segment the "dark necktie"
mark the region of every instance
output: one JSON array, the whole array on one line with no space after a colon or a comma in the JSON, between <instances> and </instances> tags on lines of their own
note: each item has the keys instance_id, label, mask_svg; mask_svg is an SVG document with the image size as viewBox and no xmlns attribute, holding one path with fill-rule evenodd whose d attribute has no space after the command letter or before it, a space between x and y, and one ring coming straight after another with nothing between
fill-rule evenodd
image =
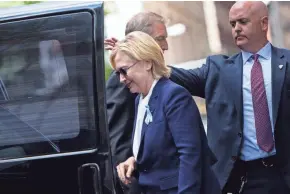
<instances>
[{"instance_id":1,"label":"dark necktie","mask_svg":"<svg viewBox=\"0 0 290 194\"><path fill-rule=\"evenodd\" d=\"M259 55L255 53L254 58L254 64L251 71L251 87L253 106L255 122L256 132L257 142L259 147L266 152L270 152L273 148L274 147L274 143L271 125L269 111L264 83L263 75L262 71L262 67L258 59Z\"/></svg>"}]
</instances>

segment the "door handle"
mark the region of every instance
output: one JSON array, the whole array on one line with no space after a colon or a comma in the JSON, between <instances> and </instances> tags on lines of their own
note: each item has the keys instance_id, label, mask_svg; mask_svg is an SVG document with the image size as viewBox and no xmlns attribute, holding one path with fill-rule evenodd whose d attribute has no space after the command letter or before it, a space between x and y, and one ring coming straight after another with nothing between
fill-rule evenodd
<instances>
[{"instance_id":1,"label":"door handle","mask_svg":"<svg viewBox=\"0 0 290 194\"><path fill-rule=\"evenodd\" d=\"M102 189L101 180L100 169L98 164L94 163L86 163L88 164L84 164L78 168L78 180L79 190L79 194L85 194L84 191L84 180L83 175L84 169L89 168L92 172L93 185L92 185L94 192L94 194L103 194Z\"/></svg>"}]
</instances>

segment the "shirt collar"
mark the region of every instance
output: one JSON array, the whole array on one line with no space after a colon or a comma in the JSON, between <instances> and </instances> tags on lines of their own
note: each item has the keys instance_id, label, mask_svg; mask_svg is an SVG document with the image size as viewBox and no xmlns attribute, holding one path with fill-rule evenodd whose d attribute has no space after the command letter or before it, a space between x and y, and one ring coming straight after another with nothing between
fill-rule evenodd
<instances>
[{"instance_id":1,"label":"shirt collar","mask_svg":"<svg viewBox=\"0 0 290 194\"><path fill-rule=\"evenodd\" d=\"M158 81L159 80L155 79L152 84L150 89L147 95L143 98L143 96L141 93L140 100L146 104L148 104L150 98L152 93L153 89L157 83Z\"/></svg>"},{"instance_id":2,"label":"shirt collar","mask_svg":"<svg viewBox=\"0 0 290 194\"><path fill-rule=\"evenodd\" d=\"M267 60L270 59L271 55L272 49L270 42L268 42L265 46L258 51L257 54ZM254 53L250 53L242 50L242 52L243 64L244 64L250 59L253 54Z\"/></svg>"}]
</instances>

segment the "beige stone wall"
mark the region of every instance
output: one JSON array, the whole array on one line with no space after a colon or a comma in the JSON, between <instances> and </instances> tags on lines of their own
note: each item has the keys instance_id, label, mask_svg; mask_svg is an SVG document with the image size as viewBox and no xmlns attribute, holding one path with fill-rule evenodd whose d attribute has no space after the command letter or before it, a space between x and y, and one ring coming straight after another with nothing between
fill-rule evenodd
<instances>
[{"instance_id":1,"label":"beige stone wall","mask_svg":"<svg viewBox=\"0 0 290 194\"><path fill-rule=\"evenodd\" d=\"M168 26L177 23L182 23L186 25L187 30L183 35L175 37L168 37L169 51L165 53L166 60L168 64L174 64L203 58L211 54L218 54L210 52L205 21L202 1L188 1L184 2L180 1L172 1L158 2L146 1L148 2L143 2L144 10L149 10L158 13L168 19ZM215 1L216 11L218 23L218 27L222 49L221 53L230 55L239 52L239 50L235 45L231 33L231 29L229 22L228 14L231 7L236 1ZM283 46L290 49L290 2L284 1L278 2L280 26L282 30L282 35L278 34L279 37L283 43ZM271 42L277 39L273 39L275 29L279 27L274 19L270 24L270 28L268 37ZM270 13L271 11L271 1L269 5Z\"/></svg>"},{"instance_id":2,"label":"beige stone wall","mask_svg":"<svg viewBox=\"0 0 290 194\"><path fill-rule=\"evenodd\" d=\"M284 39L282 39L284 43L284 47L290 49L290 2L286 1L284 2L280 1L282 2L279 2L280 21L280 23L282 28L283 38Z\"/></svg>"},{"instance_id":3,"label":"beige stone wall","mask_svg":"<svg viewBox=\"0 0 290 194\"><path fill-rule=\"evenodd\" d=\"M165 2L143 2L144 9L155 12L161 15L168 20L168 26L178 23L183 23L186 27L186 31L183 35L174 37L169 37L168 40L169 46L169 50L165 54L167 64L174 64L202 58L206 57L210 51L207 38L202 2L179 2L175 1Z\"/></svg>"},{"instance_id":4,"label":"beige stone wall","mask_svg":"<svg viewBox=\"0 0 290 194\"><path fill-rule=\"evenodd\" d=\"M223 53L228 54L232 54L238 52L239 52L239 50L235 45L233 40L231 31L231 27L229 23L229 11L231 7L235 2L233 1L227 1L229 2L223 1L215 1L216 11L217 12L218 26L220 34L221 44L222 42Z\"/></svg>"}]
</instances>

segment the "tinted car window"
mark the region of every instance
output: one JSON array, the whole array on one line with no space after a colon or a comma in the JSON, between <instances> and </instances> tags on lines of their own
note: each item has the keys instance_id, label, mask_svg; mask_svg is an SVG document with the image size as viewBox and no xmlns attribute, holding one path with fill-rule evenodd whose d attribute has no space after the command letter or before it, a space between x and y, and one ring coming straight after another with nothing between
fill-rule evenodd
<instances>
[{"instance_id":1,"label":"tinted car window","mask_svg":"<svg viewBox=\"0 0 290 194\"><path fill-rule=\"evenodd\" d=\"M0 159L75 151L88 149L96 147L97 132L94 118L93 83L93 32L92 16L88 12L70 14L18 21L0 24L0 139ZM6 152L12 148L19 150L14 152Z\"/></svg>"}]
</instances>

